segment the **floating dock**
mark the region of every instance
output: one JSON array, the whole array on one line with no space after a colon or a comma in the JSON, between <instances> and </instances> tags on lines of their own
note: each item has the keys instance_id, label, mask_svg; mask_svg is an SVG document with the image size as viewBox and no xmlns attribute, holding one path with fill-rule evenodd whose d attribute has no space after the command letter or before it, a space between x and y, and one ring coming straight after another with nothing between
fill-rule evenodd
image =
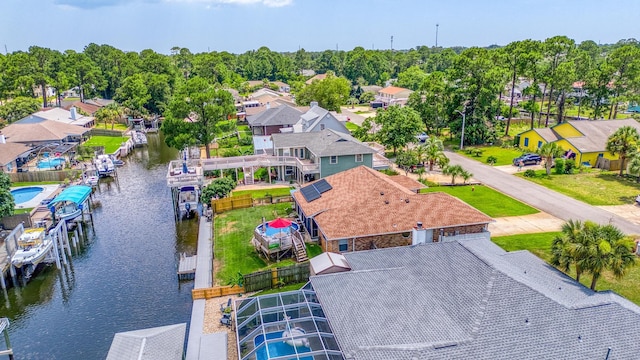
<instances>
[{"instance_id":1,"label":"floating dock","mask_svg":"<svg viewBox=\"0 0 640 360\"><path fill-rule=\"evenodd\" d=\"M195 278L196 267L197 261L197 256L187 256L184 252L180 257L178 271L177 273L180 280L187 279L191 279Z\"/></svg>"}]
</instances>

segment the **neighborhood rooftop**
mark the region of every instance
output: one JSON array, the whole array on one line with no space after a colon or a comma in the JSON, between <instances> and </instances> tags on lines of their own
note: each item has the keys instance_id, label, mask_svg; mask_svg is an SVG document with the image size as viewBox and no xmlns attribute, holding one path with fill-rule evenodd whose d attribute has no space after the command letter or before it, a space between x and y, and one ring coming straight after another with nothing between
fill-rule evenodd
<instances>
[{"instance_id":1,"label":"neighborhood rooftop","mask_svg":"<svg viewBox=\"0 0 640 360\"><path fill-rule=\"evenodd\" d=\"M605 150L608 138L618 129L623 126L630 126L640 131L640 123L634 119L625 119L623 120L598 120L600 121L590 120L567 121L584 136L574 137L568 137L565 139L582 152L597 152Z\"/></svg>"},{"instance_id":2,"label":"neighborhood rooftop","mask_svg":"<svg viewBox=\"0 0 640 360\"><path fill-rule=\"evenodd\" d=\"M326 129L319 132L291 133L275 133L271 135L274 146L274 148L288 148L305 147L318 157L363 154L371 154L375 152L372 148L360 142L351 136L330 129Z\"/></svg>"},{"instance_id":3,"label":"neighborhood rooftop","mask_svg":"<svg viewBox=\"0 0 640 360\"><path fill-rule=\"evenodd\" d=\"M360 166L355 168L326 177L325 180L331 185L332 189L323 193L321 197L309 203L299 191L294 193L295 200L307 216L312 216L327 239L346 239L359 236L395 233L412 230L421 221L425 229L439 229L455 226L490 223L493 219L456 198L441 192L418 194L404 186L408 181L396 181L397 177L391 177L364 166Z\"/></svg>"},{"instance_id":4,"label":"neighborhood rooftop","mask_svg":"<svg viewBox=\"0 0 640 360\"><path fill-rule=\"evenodd\" d=\"M69 136L79 136L91 130L80 126L67 124L51 120L46 120L39 118L33 118L38 120L32 120L24 122L20 121L9 125L2 129L2 132L5 136L7 142L18 142L27 143L52 141L54 142L62 140Z\"/></svg>"},{"instance_id":5,"label":"neighborhood rooftop","mask_svg":"<svg viewBox=\"0 0 640 360\"><path fill-rule=\"evenodd\" d=\"M267 126L290 125L296 124L300 119L302 112L297 109L287 105L282 105L269 108L258 114L249 116L246 118L250 126Z\"/></svg>"},{"instance_id":6,"label":"neighborhood rooftop","mask_svg":"<svg viewBox=\"0 0 640 360\"><path fill-rule=\"evenodd\" d=\"M610 359L635 359L640 351L639 335L640 308L614 293L608 291L596 293L581 285L527 251L506 252L486 238L346 253L343 254L352 270L328 275L312 276L310 280L334 335L346 359L366 360L459 359L604 359L609 347L613 350Z\"/></svg>"}]
</instances>

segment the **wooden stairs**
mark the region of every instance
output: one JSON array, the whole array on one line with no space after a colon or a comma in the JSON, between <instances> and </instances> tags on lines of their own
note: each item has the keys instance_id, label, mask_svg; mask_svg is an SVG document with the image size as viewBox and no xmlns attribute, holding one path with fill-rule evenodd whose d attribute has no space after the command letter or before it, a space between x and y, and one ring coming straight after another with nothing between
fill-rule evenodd
<instances>
[{"instance_id":1,"label":"wooden stairs","mask_svg":"<svg viewBox=\"0 0 640 360\"><path fill-rule=\"evenodd\" d=\"M299 233L295 233L293 237L293 251L295 255L297 262L303 262L308 260L308 257L305 244L302 238Z\"/></svg>"}]
</instances>

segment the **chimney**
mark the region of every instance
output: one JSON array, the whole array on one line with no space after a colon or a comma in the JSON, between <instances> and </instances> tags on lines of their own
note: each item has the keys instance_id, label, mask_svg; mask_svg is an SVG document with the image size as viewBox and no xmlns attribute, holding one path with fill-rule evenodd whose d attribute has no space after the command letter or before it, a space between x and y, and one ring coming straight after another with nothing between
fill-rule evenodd
<instances>
[{"instance_id":1,"label":"chimney","mask_svg":"<svg viewBox=\"0 0 640 360\"><path fill-rule=\"evenodd\" d=\"M77 115L76 110L76 108L72 106L70 109L71 117L72 120L76 120Z\"/></svg>"},{"instance_id":2,"label":"chimney","mask_svg":"<svg viewBox=\"0 0 640 360\"><path fill-rule=\"evenodd\" d=\"M427 242L427 231L422 226L422 222L417 222L417 226L416 227L412 229L412 245L423 244ZM430 239L429 242L431 241Z\"/></svg>"},{"instance_id":3,"label":"chimney","mask_svg":"<svg viewBox=\"0 0 640 360\"><path fill-rule=\"evenodd\" d=\"M267 102L266 105L266 109L270 109L270 102Z\"/></svg>"},{"instance_id":4,"label":"chimney","mask_svg":"<svg viewBox=\"0 0 640 360\"><path fill-rule=\"evenodd\" d=\"M312 107L318 106L318 102L316 101L311 101L310 104L310 108L314 108Z\"/></svg>"},{"instance_id":5,"label":"chimney","mask_svg":"<svg viewBox=\"0 0 640 360\"><path fill-rule=\"evenodd\" d=\"M0 144L5 144L6 142L5 136L4 135L0 133Z\"/></svg>"}]
</instances>

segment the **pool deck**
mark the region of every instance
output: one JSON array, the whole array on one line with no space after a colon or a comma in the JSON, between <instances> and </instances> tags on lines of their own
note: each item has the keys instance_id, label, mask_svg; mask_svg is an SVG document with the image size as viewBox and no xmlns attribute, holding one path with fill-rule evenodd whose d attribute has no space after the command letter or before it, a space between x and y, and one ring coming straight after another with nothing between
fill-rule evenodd
<instances>
[{"instance_id":1,"label":"pool deck","mask_svg":"<svg viewBox=\"0 0 640 360\"><path fill-rule=\"evenodd\" d=\"M61 187L58 185L53 184L49 185L39 185L16 187L11 187L10 190L14 190L23 188L34 187L40 187L44 190L38 194L30 200L22 203L16 204L16 209L29 208L35 208L41 204L42 200L53 197L55 192Z\"/></svg>"}]
</instances>

